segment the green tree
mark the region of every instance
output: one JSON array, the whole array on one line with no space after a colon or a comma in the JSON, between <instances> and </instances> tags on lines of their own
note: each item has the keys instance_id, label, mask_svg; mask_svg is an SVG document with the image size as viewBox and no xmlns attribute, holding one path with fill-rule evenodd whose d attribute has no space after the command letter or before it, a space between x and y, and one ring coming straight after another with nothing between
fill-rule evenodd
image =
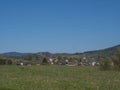
<instances>
[{"instance_id":1,"label":"green tree","mask_svg":"<svg viewBox=\"0 0 120 90\"><path fill-rule=\"evenodd\" d=\"M4 59L0 59L0 65L5 65L6 64L6 60Z\"/></svg>"},{"instance_id":2,"label":"green tree","mask_svg":"<svg viewBox=\"0 0 120 90\"><path fill-rule=\"evenodd\" d=\"M44 57L42 63L43 64L48 64L48 60Z\"/></svg>"},{"instance_id":3,"label":"green tree","mask_svg":"<svg viewBox=\"0 0 120 90\"><path fill-rule=\"evenodd\" d=\"M120 48L117 48L117 51L111 58L107 59L101 61L100 69L103 70L120 70Z\"/></svg>"},{"instance_id":4,"label":"green tree","mask_svg":"<svg viewBox=\"0 0 120 90\"><path fill-rule=\"evenodd\" d=\"M12 60L7 60L7 64L10 65L12 65L13 61L12 63Z\"/></svg>"},{"instance_id":5,"label":"green tree","mask_svg":"<svg viewBox=\"0 0 120 90\"><path fill-rule=\"evenodd\" d=\"M105 70L103 71L110 70L111 70L111 63L110 59L102 59L100 63L100 70Z\"/></svg>"},{"instance_id":6,"label":"green tree","mask_svg":"<svg viewBox=\"0 0 120 90\"><path fill-rule=\"evenodd\" d=\"M120 70L120 48L117 48L117 53L116 54L112 56L113 68L115 70Z\"/></svg>"}]
</instances>

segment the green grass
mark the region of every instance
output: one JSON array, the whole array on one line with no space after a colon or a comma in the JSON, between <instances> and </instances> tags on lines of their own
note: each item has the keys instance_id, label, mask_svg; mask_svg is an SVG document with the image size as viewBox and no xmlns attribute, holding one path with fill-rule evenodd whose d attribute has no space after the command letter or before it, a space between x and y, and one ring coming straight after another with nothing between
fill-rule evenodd
<instances>
[{"instance_id":1,"label":"green grass","mask_svg":"<svg viewBox=\"0 0 120 90\"><path fill-rule=\"evenodd\" d=\"M110 71L101 71L96 67L82 67L76 66L76 67L58 66L33 66L29 67L25 66L0 66L0 90L120 90L120 72Z\"/></svg>"}]
</instances>

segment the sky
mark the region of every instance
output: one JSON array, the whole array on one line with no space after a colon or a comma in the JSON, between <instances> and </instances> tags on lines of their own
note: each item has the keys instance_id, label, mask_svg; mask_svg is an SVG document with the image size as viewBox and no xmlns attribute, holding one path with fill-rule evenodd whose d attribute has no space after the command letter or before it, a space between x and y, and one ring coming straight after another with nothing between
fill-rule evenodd
<instances>
[{"instance_id":1,"label":"sky","mask_svg":"<svg viewBox=\"0 0 120 90\"><path fill-rule=\"evenodd\" d=\"M120 0L0 0L0 53L7 52L40 52L65 53L71 53L89 51L102 49L114 46L120 44Z\"/></svg>"}]
</instances>

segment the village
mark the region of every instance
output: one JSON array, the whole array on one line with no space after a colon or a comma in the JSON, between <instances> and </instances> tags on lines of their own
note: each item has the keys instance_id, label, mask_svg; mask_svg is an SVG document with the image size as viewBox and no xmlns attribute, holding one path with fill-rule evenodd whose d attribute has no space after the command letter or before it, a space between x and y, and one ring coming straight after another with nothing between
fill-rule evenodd
<instances>
[{"instance_id":1,"label":"village","mask_svg":"<svg viewBox=\"0 0 120 90\"><path fill-rule=\"evenodd\" d=\"M74 59L70 60L72 59L67 59L61 60L57 58L43 58L43 59L40 63L36 62L29 62L27 61L25 62L26 61L22 62L22 61L16 64L17 65L26 66L30 66L34 65L38 66L43 65L59 65L72 66L96 66L100 65L100 63L94 60L93 59L89 60L85 57L82 58L78 60L77 59L75 60L76 59L72 60Z\"/></svg>"}]
</instances>

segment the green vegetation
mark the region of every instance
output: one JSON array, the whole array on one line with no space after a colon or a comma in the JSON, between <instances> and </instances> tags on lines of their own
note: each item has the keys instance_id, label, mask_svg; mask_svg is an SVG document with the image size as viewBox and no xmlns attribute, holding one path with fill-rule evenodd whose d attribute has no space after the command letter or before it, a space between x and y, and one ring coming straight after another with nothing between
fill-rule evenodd
<instances>
[{"instance_id":1,"label":"green vegetation","mask_svg":"<svg viewBox=\"0 0 120 90\"><path fill-rule=\"evenodd\" d=\"M14 62L15 61L10 58L8 58L0 56L0 65L12 65Z\"/></svg>"},{"instance_id":2,"label":"green vegetation","mask_svg":"<svg viewBox=\"0 0 120 90\"><path fill-rule=\"evenodd\" d=\"M95 62L99 62L102 60L100 59L105 60L106 60L112 56L117 52L117 48L119 48L120 46L120 45L116 46L110 48L99 50L94 51L90 51L82 53L57 53L54 54L47 52L31 53L24 53L12 52L0 54L0 56L2 55L4 57L8 59L12 59L12 63L15 64L17 63L18 64L21 62L32 64L37 64L48 63L49 59L52 58L55 65L56 64L60 64L64 65L65 64L65 60L69 60L71 62L76 62L77 60L78 64L83 58L84 57L86 57L87 61L90 62L97 61ZM48 59L46 60L43 59ZM4 63L3 60L2 62ZM1 56L0 58L1 60Z\"/></svg>"},{"instance_id":3,"label":"green vegetation","mask_svg":"<svg viewBox=\"0 0 120 90\"><path fill-rule=\"evenodd\" d=\"M46 58L44 58L42 62L42 64L48 64L48 62Z\"/></svg>"},{"instance_id":4,"label":"green vegetation","mask_svg":"<svg viewBox=\"0 0 120 90\"><path fill-rule=\"evenodd\" d=\"M5 55L0 54L0 90L119 90L120 88L120 71L119 73L120 67L120 46L115 46L117 47L110 48L103 50L94 51L82 53L68 54L62 53L64 54L53 54L46 52L33 54L31 53L26 54L18 53L8 53ZM83 59L84 55L86 57L85 61L89 61L86 63L89 63L93 61L99 62L100 64L100 69L99 66L95 67L87 66L76 66L72 67L66 66L66 64L65 60L69 60L70 64L70 65L74 65L74 63L79 63L84 60ZM52 58L52 62L54 62L54 65L50 65L50 58ZM24 66L20 66L20 63L24 63Z\"/></svg>"},{"instance_id":5,"label":"green vegetation","mask_svg":"<svg viewBox=\"0 0 120 90\"><path fill-rule=\"evenodd\" d=\"M7 66L4 65L0 66L0 90L119 90L120 88L120 72L110 71L100 71L98 67L94 67L84 66L83 67L79 66L74 67L62 66L56 65L58 66L50 65L32 66Z\"/></svg>"},{"instance_id":6,"label":"green vegetation","mask_svg":"<svg viewBox=\"0 0 120 90\"><path fill-rule=\"evenodd\" d=\"M105 60L102 60L101 62L100 69L103 70L113 70L117 71L115 70L120 71L120 48L117 48L117 52L111 57Z\"/></svg>"}]
</instances>

